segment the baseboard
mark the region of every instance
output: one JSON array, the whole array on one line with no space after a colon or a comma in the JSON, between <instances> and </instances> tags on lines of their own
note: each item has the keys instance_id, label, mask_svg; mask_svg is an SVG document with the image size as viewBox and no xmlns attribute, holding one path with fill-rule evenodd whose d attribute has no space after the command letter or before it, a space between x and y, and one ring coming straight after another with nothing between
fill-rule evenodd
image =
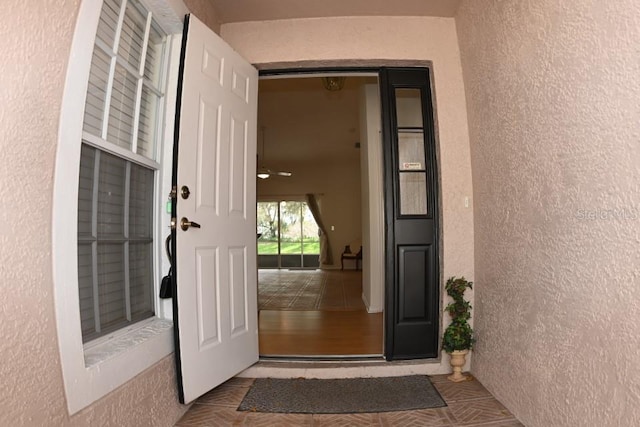
<instances>
[{"instance_id":1,"label":"baseboard","mask_svg":"<svg viewBox=\"0 0 640 427\"><path fill-rule=\"evenodd\" d=\"M371 306L364 293L362 293L362 299L366 308L367 312L370 314L383 312L383 308L379 307Z\"/></svg>"}]
</instances>

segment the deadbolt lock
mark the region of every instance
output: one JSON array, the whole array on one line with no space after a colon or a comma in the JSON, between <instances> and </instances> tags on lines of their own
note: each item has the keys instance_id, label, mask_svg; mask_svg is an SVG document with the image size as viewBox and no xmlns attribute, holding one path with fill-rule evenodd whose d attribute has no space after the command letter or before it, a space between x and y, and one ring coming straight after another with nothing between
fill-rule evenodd
<instances>
[{"instance_id":1,"label":"deadbolt lock","mask_svg":"<svg viewBox=\"0 0 640 427\"><path fill-rule=\"evenodd\" d=\"M188 199L189 195L190 195L190 191L188 187L186 186L182 186L181 189L180 193L182 198L184 199Z\"/></svg>"}]
</instances>

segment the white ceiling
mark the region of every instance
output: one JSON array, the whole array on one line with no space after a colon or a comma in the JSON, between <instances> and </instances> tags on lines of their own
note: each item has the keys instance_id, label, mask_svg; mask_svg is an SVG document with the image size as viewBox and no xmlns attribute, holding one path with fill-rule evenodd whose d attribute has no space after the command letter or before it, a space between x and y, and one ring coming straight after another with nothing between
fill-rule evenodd
<instances>
[{"instance_id":1,"label":"white ceiling","mask_svg":"<svg viewBox=\"0 0 640 427\"><path fill-rule=\"evenodd\" d=\"M423 16L454 17L461 0L210 0L214 5L218 13L218 18L222 24L237 22L305 18L348 16Z\"/></svg>"}]
</instances>

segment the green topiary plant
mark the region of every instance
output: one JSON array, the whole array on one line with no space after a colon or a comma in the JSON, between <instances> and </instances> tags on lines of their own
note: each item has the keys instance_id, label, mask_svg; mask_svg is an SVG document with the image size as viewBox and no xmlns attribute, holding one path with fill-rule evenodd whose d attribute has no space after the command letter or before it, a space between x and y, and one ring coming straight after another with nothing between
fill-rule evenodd
<instances>
[{"instance_id":1,"label":"green topiary plant","mask_svg":"<svg viewBox=\"0 0 640 427\"><path fill-rule=\"evenodd\" d=\"M446 306L445 311L449 313L452 319L451 323L446 329L443 338L443 349L448 353L455 351L467 350L471 349L475 341L473 337L473 331L468 322L471 316L471 304L463 298L465 292L467 288L472 289L473 283L468 281L463 277L458 278L454 277L448 278L445 289L447 293L454 301Z\"/></svg>"}]
</instances>

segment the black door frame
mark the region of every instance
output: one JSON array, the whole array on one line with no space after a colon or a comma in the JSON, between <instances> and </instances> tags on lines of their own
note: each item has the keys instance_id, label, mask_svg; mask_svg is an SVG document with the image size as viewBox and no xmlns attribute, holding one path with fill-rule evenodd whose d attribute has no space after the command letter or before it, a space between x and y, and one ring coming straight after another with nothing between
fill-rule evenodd
<instances>
[{"instance_id":1,"label":"black door frame","mask_svg":"<svg viewBox=\"0 0 640 427\"><path fill-rule=\"evenodd\" d=\"M401 359L438 358L440 353L440 338L439 327L442 316L440 305L442 294L442 279L440 275L440 239L441 235L440 222L441 211L440 207L439 162L437 144L435 108L435 95L433 77L433 67L431 61L398 61L394 60L364 61L336 60L338 61L308 61L266 64L254 64L259 70L259 76L287 76L291 77L318 74L374 73L378 75L380 88L383 155L383 176L385 196L385 247L384 356L387 361ZM383 86L383 70L389 69L426 70L428 78L426 85L427 90L423 92L423 111L425 134L425 141L428 157L426 162L431 162L431 174L433 193L430 205L435 225L433 247L435 258L436 295L431 305L433 312L433 329L435 333L431 340L435 342L435 351L411 355L395 355L394 350L394 332L398 310L396 298L395 281L397 274L397 264L393 222L396 206L393 200L394 188L391 163L393 156L391 147L395 125L395 110L389 111L389 93Z\"/></svg>"}]
</instances>

